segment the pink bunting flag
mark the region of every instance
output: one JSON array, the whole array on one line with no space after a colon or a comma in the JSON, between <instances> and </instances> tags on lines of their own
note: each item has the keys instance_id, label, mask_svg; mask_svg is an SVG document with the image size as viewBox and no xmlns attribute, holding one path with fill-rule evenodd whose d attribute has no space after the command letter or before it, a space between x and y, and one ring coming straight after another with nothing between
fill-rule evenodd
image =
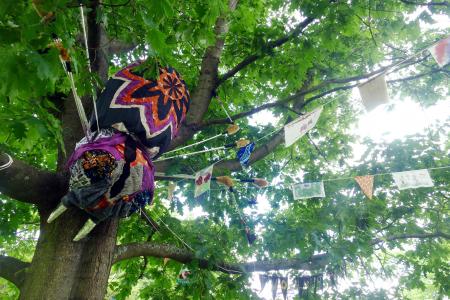
<instances>
[{"instance_id":1,"label":"pink bunting flag","mask_svg":"<svg viewBox=\"0 0 450 300\"><path fill-rule=\"evenodd\" d=\"M362 102L367 111L370 111L382 104L388 103L389 101L387 86L384 74L376 77L358 86L359 92L362 99Z\"/></svg>"},{"instance_id":2,"label":"pink bunting flag","mask_svg":"<svg viewBox=\"0 0 450 300\"><path fill-rule=\"evenodd\" d=\"M364 194L370 199L372 199L373 195L374 176L372 175L367 175L365 176L357 176L356 175L355 180L359 185Z\"/></svg>"},{"instance_id":3,"label":"pink bunting flag","mask_svg":"<svg viewBox=\"0 0 450 300\"><path fill-rule=\"evenodd\" d=\"M441 40L429 48L428 49L438 65L442 68L443 67L450 62L450 36L446 38Z\"/></svg>"}]
</instances>

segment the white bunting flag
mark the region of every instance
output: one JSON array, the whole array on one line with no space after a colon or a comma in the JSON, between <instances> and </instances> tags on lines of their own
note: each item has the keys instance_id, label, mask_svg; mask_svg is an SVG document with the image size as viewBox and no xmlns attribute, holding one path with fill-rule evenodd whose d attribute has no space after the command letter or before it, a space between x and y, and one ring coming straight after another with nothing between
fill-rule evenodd
<instances>
[{"instance_id":1,"label":"white bunting flag","mask_svg":"<svg viewBox=\"0 0 450 300\"><path fill-rule=\"evenodd\" d=\"M431 178L427 169L423 169L419 170L408 171L402 172L392 173L394 180L399 189L402 190L423 187L430 187L434 186L433 182Z\"/></svg>"},{"instance_id":2,"label":"white bunting flag","mask_svg":"<svg viewBox=\"0 0 450 300\"><path fill-rule=\"evenodd\" d=\"M285 147L289 147L293 144L315 126L319 118L323 108L321 107L311 112L301 116L295 120L289 123L284 126L285 138Z\"/></svg>"},{"instance_id":3,"label":"white bunting flag","mask_svg":"<svg viewBox=\"0 0 450 300\"><path fill-rule=\"evenodd\" d=\"M168 185L167 190L168 188L168 200L171 201L173 200L174 193L176 186L176 184L172 182L171 181Z\"/></svg>"},{"instance_id":4,"label":"white bunting flag","mask_svg":"<svg viewBox=\"0 0 450 300\"><path fill-rule=\"evenodd\" d=\"M210 186L212 175L214 165L212 165L200 171L195 174L195 186L194 197L196 198L206 192L210 190Z\"/></svg>"},{"instance_id":5,"label":"white bunting flag","mask_svg":"<svg viewBox=\"0 0 450 300\"><path fill-rule=\"evenodd\" d=\"M271 279L272 287L272 296L273 300L277 299L276 298L277 291L278 287L278 277L275 275L273 275Z\"/></svg>"},{"instance_id":6,"label":"white bunting flag","mask_svg":"<svg viewBox=\"0 0 450 300\"><path fill-rule=\"evenodd\" d=\"M384 75L381 75L374 78L363 84L358 86L359 92L362 99L362 103L367 111L370 111L382 104L388 103L389 101L387 86Z\"/></svg>"},{"instance_id":7,"label":"white bunting flag","mask_svg":"<svg viewBox=\"0 0 450 300\"><path fill-rule=\"evenodd\" d=\"M311 183L305 183L295 184L292 186L293 196L294 200L300 199L304 199L318 197L322 198L325 197L325 194L323 182L313 182Z\"/></svg>"},{"instance_id":8,"label":"white bunting flag","mask_svg":"<svg viewBox=\"0 0 450 300\"><path fill-rule=\"evenodd\" d=\"M437 63L441 68L443 67L450 62L450 36L446 38L441 40L429 48L428 49L429 53L430 52Z\"/></svg>"},{"instance_id":9,"label":"white bunting flag","mask_svg":"<svg viewBox=\"0 0 450 300\"><path fill-rule=\"evenodd\" d=\"M261 287L261 291L265 289L264 288L268 280L269 280L269 276L265 274L260 274L259 276Z\"/></svg>"}]
</instances>

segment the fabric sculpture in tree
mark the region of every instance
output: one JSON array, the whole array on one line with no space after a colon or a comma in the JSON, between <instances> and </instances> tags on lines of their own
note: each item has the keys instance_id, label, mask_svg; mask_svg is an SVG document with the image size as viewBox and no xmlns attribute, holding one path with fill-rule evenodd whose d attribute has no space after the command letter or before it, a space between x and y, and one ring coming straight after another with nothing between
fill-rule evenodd
<instances>
[{"instance_id":1,"label":"fabric sculpture in tree","mask_svg":"<svg viewBox=\"0 0 450 300\"><path fill-rule=\"evenodd\" d=\"M126 217L135 211L151 203L154 191L154 167L151 160L162 154L176 135L189 107L189 93L184 82L176 71L169 67L159 69L159 76L156 80L146 79L133 70L138 64L132 64L115 74L108 82L97 102L99 131L94 131L89 142L85 137L78 143L68 162L71 177L68 193L62 198L61 205L50 216L47 222L51 222L72 205L85 211L90 217L74 239L76 241L84 237L100 222L110 217ZM94 116L91 129L96 130L96 121Z\"/></svg>"},{"instance_id":2,"label":"fabric sculpture in tree","mask_svg":"<svg viewBox=\"0 0 450 300\"><path fill-rule=\"evenodd\" d=\"M158 80L147 79L135 71L138 64L132 64L118 72L108 80L106 87L97 100L98 120L100 128L108 128L112 127L119 131L126 133L132 133L147 148L152 159L159 157L167 148L172 140L177 134L181 123L185 118L190 102L190 96L186 84L177 71L171 67L159 68L159 76ZM95 130L96 123L94 119L91 129Z\"/></svg>"},{"instance_id":3,"label":"fabric sculpture in tree","mask_svg":"<svg viewBox=\"0 0 450 300\"><path fill-rule=\"evenodd\" d=\"M152 202L154 187L154 167L145 150L139 148L131 137L122 133L102 129L95 140L89 143L84 139L78 144L69 161L71 176L69 186L69 192L61 199L65 207L75 206L86 211L94 222L97 223L111 216L126 217L138 209Z\"/></svg>"}]
</instances>

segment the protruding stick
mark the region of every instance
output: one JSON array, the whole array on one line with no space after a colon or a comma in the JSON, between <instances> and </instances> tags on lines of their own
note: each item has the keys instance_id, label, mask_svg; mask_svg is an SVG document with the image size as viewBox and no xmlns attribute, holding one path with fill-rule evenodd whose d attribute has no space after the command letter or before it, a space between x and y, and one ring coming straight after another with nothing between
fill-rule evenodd
<instances>
[{"instance_id":1,"label":"protruding stick","mask_svg":"<svg viewBox=\"0 0 450 300\"><path fill-rule=\"evenodd\" d=\"M90 232L96 225L91 219L88 219L84 225L80 230L73 240L74 241L78 241L87 236Z\"/></svg>"},{"instance_id":2,"label":"protruding stick","mask_svg":"<svg viewBox=\"0 0 450 300\"><path fill-rule=\"evenodd\" d=\"M50 223L52 222L63 213L67 210L67 207L60 203L56 209L52 212L47 220L48 223Z\"/></svg>"}]
</instances>

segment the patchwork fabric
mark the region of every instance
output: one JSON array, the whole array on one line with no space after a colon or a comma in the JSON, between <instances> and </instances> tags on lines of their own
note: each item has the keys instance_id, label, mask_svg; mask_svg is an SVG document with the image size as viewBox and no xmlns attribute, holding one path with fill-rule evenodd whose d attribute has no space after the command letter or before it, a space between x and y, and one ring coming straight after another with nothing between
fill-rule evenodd
<instances>
[{"instance_id":1,"label":"patchwork fabric","mask_svg":"<svg viewBox=\"0 0 450 300\"><path fill-rule=\"evenodd\" d=\"M113 216L125 217L142 207L152 203L154 188L154 167L145 152L138 148L135 149L135 159L129 163L129 173L123 186L116 195L111 196L111 190L118 181L124 171L126 163L125 158L125 142L127 138L126 134L103 131L92 143L80 142L69 161L71 175L69 193L62 200L65 206L75 206L86 211L96 223Z\"/></svg>"},{"instance_id":2,"label":"patchwork fabric","mask_svg":"<svg viewBox=\"0 0 450 300\"><path fill-rule=\"evenodd\" d=\"M143 145L148 148L152 158L156 158L166 150L173 138L177 135L180 125L185 118L190 102L190 96L186 84L177 71L170 67L159 69L160 74L158 80L148 80L133 70L138 64L133 64L116 73L109 81L97 101L98 123L101 128L108 128L112 127L122 132L131 133L138 138ZM93 130L97 123L93 119Z\"/></svg>"}]
</instances>

